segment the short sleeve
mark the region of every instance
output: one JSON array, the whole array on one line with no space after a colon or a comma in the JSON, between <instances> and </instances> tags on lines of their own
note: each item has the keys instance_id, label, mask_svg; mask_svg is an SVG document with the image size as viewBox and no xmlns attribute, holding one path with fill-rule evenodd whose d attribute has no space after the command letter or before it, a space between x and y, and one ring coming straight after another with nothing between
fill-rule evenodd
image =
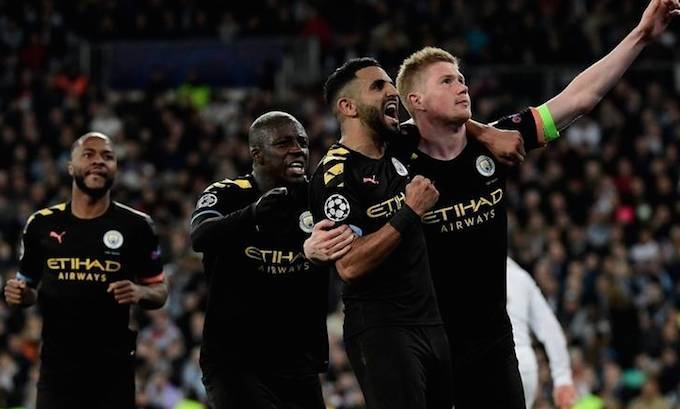
<instances>
[{"instance_id":1,"label":"short sleeve","mask_svg":"<svg viewBox=\"0 0 680 409\"><path fill-rule=\"evenodd\" d=\"M139 233L139 240L138 245L137 258L132 268L137 273L137 281L142 284L148 285L164 282L164 277L162 261L162 256L158 237L152 220L149 217Z\"/></svg>"},{"instance_id":2,"label":"short sleeve","mask_svg":"<svg viewBox=\"0 0 680 409\"><path fill-rule=\"evenodd\" d=\"M198 198L195 209L192 214L191 223L191 227L196 226L205 220L216 217L223 217L237 209L237 201L233 200L235 191L240 189L240 187L230 182L216 182L206 188Z\"/></svg>"},{"instance_id":3,"label":"short sleeve","mask_svg":"<svg viewBox=\"0 0 680 409\"><path fill-rule=\"evenodd\" d=\"M325 219L329 219L337 224L349 224L359 236L365 229L364 207L356 191L353 178L346 167L348 163L347 158L348 151L342 147L330 150L319 166L310 186L310 208L315 222Z\"/></svg>"},{"instance_id":4,"label":"short sleeve","mask_svg":"<svg viewBox=\"0 0 680 409\"><path fill-rule=\"evenodd\" d=\"M35 216L31 216L28 220L21 235L18 246L19 270L17 275L19 279L26 281L30 287L35 288L38 284L42 277L45 254L38 238L39 222L35 220Z\"/></svg>"}]
</instances>

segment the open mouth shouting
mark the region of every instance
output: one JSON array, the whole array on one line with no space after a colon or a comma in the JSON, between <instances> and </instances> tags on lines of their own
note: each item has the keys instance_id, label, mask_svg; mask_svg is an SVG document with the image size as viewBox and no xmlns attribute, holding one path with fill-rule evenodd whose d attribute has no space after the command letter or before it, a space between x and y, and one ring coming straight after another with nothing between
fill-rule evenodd
<instances>
[{"instance_id":1,"label":"open mouth shouting","mask_svg":"<svg viewBox=\"0 0 680 409\"><path fill-rule=\"evenodd\" d=\"M305 174L305 163L303 160L299 159L300 160L295 160L289 163L287 167L288 173L294 176L304 176Z\"/></svg>"},{"instance_id":2,"label":"open mouth shouting","mask_svg":"<svg viewBox=\"0 0 680 409\"><path fill-rule=\"evenodd\" d=\"M397 125L399 121L398 102L395 98L394 100L390 100L385 103L383 112L386 119L388 123L392 122L393 123L397 123Z\"/></svg>"}]
</instances>

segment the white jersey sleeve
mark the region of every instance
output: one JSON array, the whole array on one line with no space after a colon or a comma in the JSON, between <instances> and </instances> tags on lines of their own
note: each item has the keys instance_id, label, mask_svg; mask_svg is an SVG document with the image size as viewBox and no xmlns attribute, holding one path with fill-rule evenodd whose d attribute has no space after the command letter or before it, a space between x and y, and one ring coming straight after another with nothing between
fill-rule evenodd
<instances>
[{"instance_id":1,"label":"white jersey sleeve","mask_svg":"<svg viewBox=\"0 0 680 409\"><path fill-rule=\"evenodd\" d=\"M572 376L565 336L559 323L537 285L527 272L508 257L507 262L508 301L508 310L512 323L516 346L526 346L531 344L529 329L533 332L537 339L543 344L548 356L554 386L572 383Z\"/></svg>"}]
</instances>

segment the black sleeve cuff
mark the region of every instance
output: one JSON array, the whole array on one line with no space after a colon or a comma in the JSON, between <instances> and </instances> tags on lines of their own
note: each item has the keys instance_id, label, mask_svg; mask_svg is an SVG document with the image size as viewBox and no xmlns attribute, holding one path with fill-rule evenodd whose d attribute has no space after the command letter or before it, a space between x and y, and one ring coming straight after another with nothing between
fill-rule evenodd
<instances>
[{"instance_id":1,"label":"black sleeve cuff","mask_svg":"<svg viewBox=\"0 0 680 409\"><path fill-rule=\"evenodd\" d=\"M521 133L524 143L525 150L530 151L542 147L543 145L539 140L539 136L537 132L537 124L531 109L527 108L521 112L501 118L493 124L496 128L508 130L516 130Z\"/></svg>"},{"instance_id":2,"label":"black sleeve cuff","mask_svg":"<svg viewBox=\"0 0 680 409\"><path fill-rule=\"evenodd\" d=\"M401 234L402 234L411 227L415 223L420 223L420 216L412 209L408 205L404 204L402 208L390 219L389 223Z\"/></svg>"}]
</instances>

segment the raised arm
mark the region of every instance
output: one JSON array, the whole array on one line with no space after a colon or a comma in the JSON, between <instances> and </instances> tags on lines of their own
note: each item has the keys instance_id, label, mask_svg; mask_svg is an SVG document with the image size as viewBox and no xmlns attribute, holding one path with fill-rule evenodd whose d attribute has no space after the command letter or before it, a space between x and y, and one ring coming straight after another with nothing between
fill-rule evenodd
<instances>
[{"instance_id":1,"label":"raised arm","mask_svg":"<svg viewBox=\"0 0 680 409\"><path fill-rule=\"evenodd\" d=\"M581 116L591 111L620 79L647 44L656 39L663 33L672 18L680 15L680 0L652 0L645 10L638 25L608 54L575 77L564 90L537 108L532 108L538 125L542 128L535 143L530 143L526 150L544 145L559 136L559 132ZM485 144L498 160L507 165L521 163L525 156L523 140L526 136L523 131L521 137L516 131L506 132L497 130L469 120L465 127L470 134Z\"/></svg>"},{"instance_id":2,"label":"raised arm","mask_svg":"<svg viewBox=\"0 0 680 409\"><path fill-rule=\"evenodd\" d=\"M651 0L644 12L639 23L611 52L575 77L565 89L546 103L557 129L563 129L581 116L591 111L604 96L618 81L648 43L656 39L664 32L671 19L680 15L680 0Z\"/></svg>"},{"instance_id":3,"label":"raised arm","mask_svg":"<svg viewBox=\"0 0 680 409\"><path fill-rule=\"evenodd\" d=\"M285 187L276 187L266 192L256 201L240 209L225 212L225 208L217 205L218 199L206 200L206 203L216 202L210 205L200 205L202 198L214 194L207 192L199 201L199 206L195 211L191 221L191 237L193 249L200 252L206 251L212 246L221 246L223 242L231 239L246 230L260 230L261 226L265 226L272 218L283 217L278 210L280 203L286 199L288 192Z\"/></svg>"},{"instance_id":4,"label":"raised arm","mask_svg":"<svg viewBox=\"0 0 680 409\"><path fill-rule=\"evenodd\" d=\"M193 249L198 252L202 252L210 248L211 245L217 245L225 239L238 233L239 230L252 227L254 224L254 217L251 205L225 215L217 214L208 214L198 215L193 218L191 222L191 231L190 235Z\"/></svg>"}]
</instances>

